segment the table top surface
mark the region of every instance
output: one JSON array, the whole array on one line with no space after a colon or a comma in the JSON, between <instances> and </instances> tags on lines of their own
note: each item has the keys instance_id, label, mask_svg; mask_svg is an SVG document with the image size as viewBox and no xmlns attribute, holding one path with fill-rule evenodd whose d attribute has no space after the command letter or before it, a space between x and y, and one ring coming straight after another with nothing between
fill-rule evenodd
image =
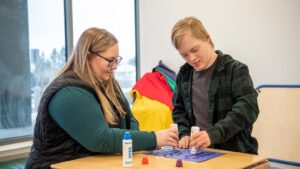
<instances>
[{"instance_id":1,"label":"table top surface","mask_svg":"<svg viewBox=\"0 0 300 169\"><path fill-rule=\"evenodd\" d=\"M212 149L205 149L205 150L225 153L224 155L202 162L197 162L183 161L183 169L207 168L211 169L215 169L219 168L226 169L243 168L259 164L268 163L267 158L261 156L242 153L227 151ZM115 154L113 155L99 155L91 156L74 160L63 162L51 165L52 169L96 169L103 168L108 169L106 168L115 169L125 169L122 165L122 154ZM160 169L173 169L177 168L176 165L176 159L170 158L161 157L142 154L145 152L135 152L133 155L133 165L129 169L153 169L151 168ZM142 165L142 157L147 156L149 161L148 165Z\"/></svg>"}]
</instances>

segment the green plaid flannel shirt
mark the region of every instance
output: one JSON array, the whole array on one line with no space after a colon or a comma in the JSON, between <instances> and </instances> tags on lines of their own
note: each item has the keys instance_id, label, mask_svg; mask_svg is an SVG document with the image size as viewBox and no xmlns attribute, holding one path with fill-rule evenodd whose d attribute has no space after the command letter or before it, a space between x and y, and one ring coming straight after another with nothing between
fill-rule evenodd
<instances>
[{"instance_id":1,"label":"green plaid flannel shirt","mask_svg":"<svg viewBox=\"0 0 300 169\"><path fill-rule=\"evenodd\" d=\"M258 145L257 140L253 137L251 135L253 124L257 118L259 113L257 98L258 95L256 90L254 89L252 80L249 74L248 66L232 58L231 56L224 54L220 51L216 51L218 55L216 62L215 69L212 75L208 93L208 97L209 103L208 107L209 127L207 131L208 134L212 143L211 148L227 150L248 153L257 154ZM176 86L173 97L173 120L178 124L180 138L186 135L190 135L190 130L191 126L195 125L195 119L193 115L191 93L193 68L186 63L186 64L182 66L177 76L176 82Z\"/></svg>"}]
</instances>

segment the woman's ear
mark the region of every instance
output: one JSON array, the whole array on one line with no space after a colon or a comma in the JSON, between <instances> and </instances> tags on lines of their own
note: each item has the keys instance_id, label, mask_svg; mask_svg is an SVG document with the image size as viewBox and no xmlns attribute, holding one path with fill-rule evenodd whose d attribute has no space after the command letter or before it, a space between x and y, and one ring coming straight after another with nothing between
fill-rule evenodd
<instances>
[{"instance_id":1,"label":"woman's ear","mask_svg":"<svg viewBox=\"0 0 300 169\"><path fill-rule=\"evenodd\" d=\"M90 58L92 54L89 50L87 53L88 58L89 56Z\"/></svg>"},{"instance_id":2,"label":"woman's ear","mask_svg":"<svg viewBox=\"0 0 300 169\"><path fill-rule=\"evenodd\" d=\"M88 51L87 54L87 56L89 60L95 57L95 54L91 53L93 52Z\"/></svg>"},{"instance_id":3,"label":"woman's ear","mask_svg":"<svg viewBox=\"0 0 300 169\"><path fill-rule=\"evenodd\" d=\"M93 54L90 52L88 52L87 55L87 59L90 64L91 64L91 62L93 58Z\"/></svg>"}]
</instances>

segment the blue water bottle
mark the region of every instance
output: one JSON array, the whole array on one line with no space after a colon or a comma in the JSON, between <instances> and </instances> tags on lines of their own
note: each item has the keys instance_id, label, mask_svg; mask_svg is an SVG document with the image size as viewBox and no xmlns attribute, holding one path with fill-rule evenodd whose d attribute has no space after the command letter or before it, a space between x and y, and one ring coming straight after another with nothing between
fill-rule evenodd
<instances>
[{"instance_id":1,"label":"blue water bottle","mask_svg":"<svg viewBox=\"0 0 300 169\"><path fill-rule=\"evenodd\" d=\"M123 158L123 167L131 167L132 165L132 141L130 132L125 132L124 135L122 147L123 148L122 152Z\"/></svg>"}]
</instances>

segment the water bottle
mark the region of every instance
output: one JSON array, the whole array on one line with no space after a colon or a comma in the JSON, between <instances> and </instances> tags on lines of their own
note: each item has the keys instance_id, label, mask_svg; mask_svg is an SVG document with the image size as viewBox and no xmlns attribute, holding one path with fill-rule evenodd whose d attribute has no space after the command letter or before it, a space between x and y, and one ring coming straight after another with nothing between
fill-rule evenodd
<instances>
[{"instance_id":1,"label":"water bottle","mask_svg":"<svg viewBox=\"0 0 300 169\"><path fill-rule=\"evenodd\" d=\"M123 158L123 167L131 167L132 165L132 141L130 132L125 132L124 135L122 147L123 148L122 152Z\"/></svg>"}]
</instances>

